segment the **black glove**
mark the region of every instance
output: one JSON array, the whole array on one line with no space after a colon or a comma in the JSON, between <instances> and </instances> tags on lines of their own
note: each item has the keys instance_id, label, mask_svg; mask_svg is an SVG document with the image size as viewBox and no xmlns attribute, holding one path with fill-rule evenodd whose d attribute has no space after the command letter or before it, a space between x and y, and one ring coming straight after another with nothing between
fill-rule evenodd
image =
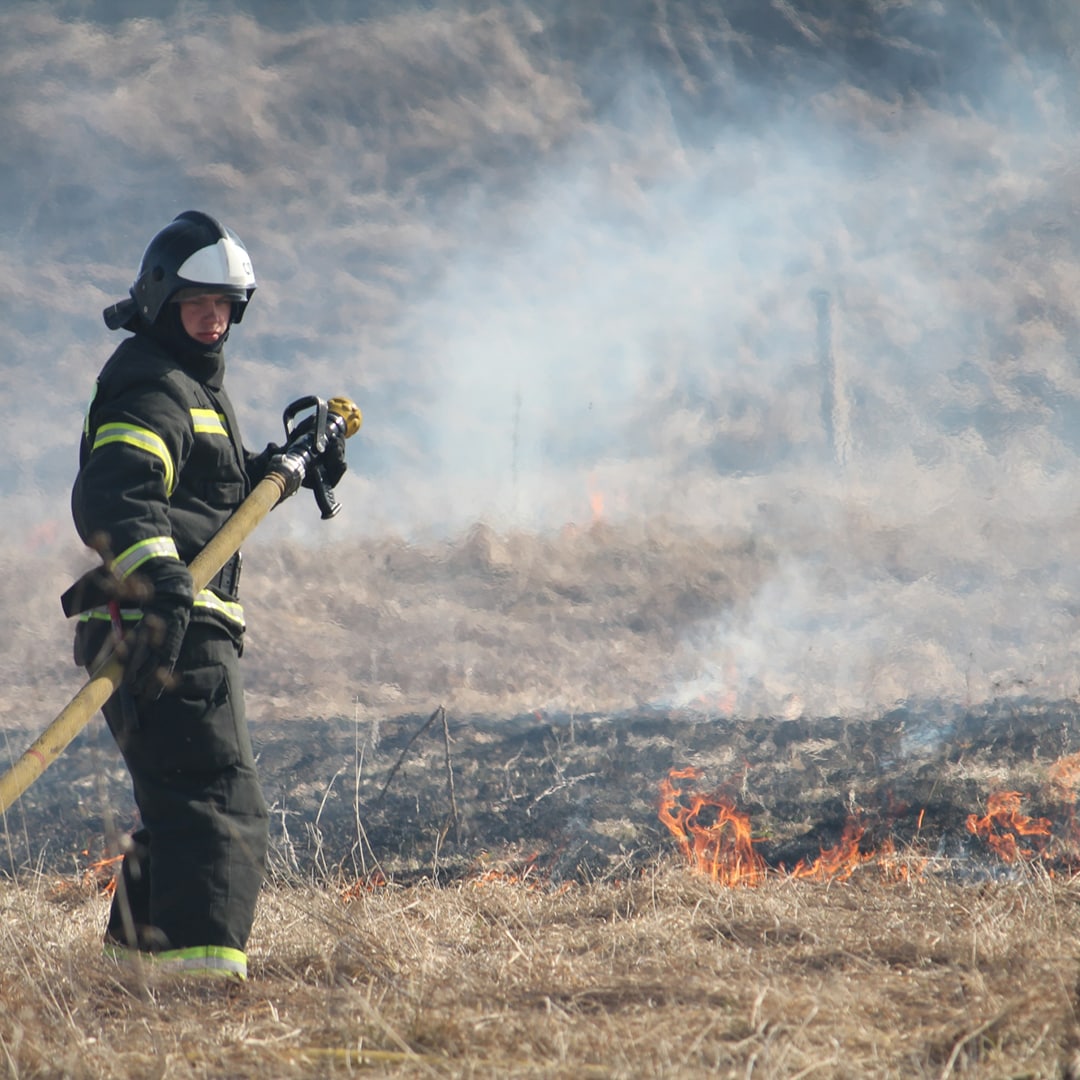
<instances>
[{"instance_id":1,"label":"black glove","mask_svg":"<svg viewBox=\"0 0 1080 1080\"><path fill-rule=\"evenodd\" d=\"M172 675L191 616L190 604L186 601L169 602L167 598L161 597L143 607L143 616L125 644L126 657L123 680L139 704L155 701L173 682Z\"/></svg>"},{"instance_id":2,"label":"black glove","mask_svg":"<svg viewBox=\"0 0 1080 1080\"><path fill-rule=\"evenodd\" d=\"M271 442L259 454L252 454L245 450L246 469L252 488L266 477L272 459L283 452L283 447Z\"/></svg>"},{"instance_id":3,"label":"black glove","mask_svg":"<svg viewBox=\"0 0 1080 1080\"><path fill-rule=\"evenodd\" d=\"M328 432L326 448L309 469L302 485L306 488L314 488L313 472L318 470L325 484L331 488L335 488L348 468L345 459L346 451L346 436L341 432Z\"/></svg>"}]
</instances>

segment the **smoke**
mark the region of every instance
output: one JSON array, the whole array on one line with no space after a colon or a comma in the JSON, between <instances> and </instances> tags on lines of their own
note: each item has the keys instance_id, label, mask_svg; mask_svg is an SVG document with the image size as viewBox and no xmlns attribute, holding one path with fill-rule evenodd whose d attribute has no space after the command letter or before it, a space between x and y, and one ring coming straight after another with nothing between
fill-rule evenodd
<instances>
[{"instance_id":1,"label":"smoke","mask_svg":"<svg viewBox=\"0 0 1080 1080\"><path fill-rule=\"evenodd\" d=\"M745 609L732 610L688 638L657 701L685 703L711 694L755 711L853 711L923 694L975 699L1013 691L1074 694L1069 656L1078 563L1071 495L1080 444L1073 98L1076 19L1045 2L1015 21L999 5L597 4L588 17L542 2L382 9L342 4L300 26L271 4L191 5L163 18L122 19L116 5L17 4L0 16L0 176L6 244L0 263L7 400L49 405L16 409L0 433L9 470L0 480L9 522L64 517L83 405L112 341L97 321L100 308L126 291L145 240L178 211L193 205L217 213L246 239L261 283L249 317L230 342L231 384L251 446L276 437L281 407L299 394L353 394L367 417L342 489L344 529L420 539L454 536L474 522L543 532L571 523L664 515L693 529L725 528L755 536L778 553L779 574ZM299 510L271 527L310 540L315 532Z\"/></svg>"}]
</instances>

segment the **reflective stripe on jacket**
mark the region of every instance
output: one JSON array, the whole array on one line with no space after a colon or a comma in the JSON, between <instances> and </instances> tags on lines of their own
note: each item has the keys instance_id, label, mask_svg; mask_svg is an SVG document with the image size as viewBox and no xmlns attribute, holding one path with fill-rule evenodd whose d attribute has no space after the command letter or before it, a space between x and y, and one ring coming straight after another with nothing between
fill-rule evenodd
<instances>
[{"instance_id":1,"label":"reflective stripe on jacket","mask_svg":"<svg viewBox=\"0 0 1080 1080\"><path fill-rule=\"evenodd\" d=\"M72 512L82 541L101 553L114 573L122 580L138 572L157 594L192 604L192 620L217 623L235 634L243 632L244 616L235 596L214 585L194 596L187 566L237 509L251 489L247 468L250 457L243 448L233 408L223 385L224 360L219 356L197 363L182 362L149 336L138 334L123 340L100 372L87 410L80 453L80 468L72 493ZM84 613L84 622L102 617L99 610ZM139 618L136 610L124 610L125 619Z\"/></svg>"},{"instance_id":2,"label":"reflective stripe on jacket","mask_svg":"<svg viewBox=\"0 0 1080 1080\"><path fill-rule=\"evenodd\" d=\"M246 628L243 608L240 602L225 600L209 589L203 589L194 597L193 612L213 613L226 622L235 630L241 632ZM111 623L112 615L108 606L98 606L81 613L79 617L82 622L97 620ZM142 619L143 613L139 608L119 608L119 614L122 622L129 625Z\"/></svg>"}]
</instances>

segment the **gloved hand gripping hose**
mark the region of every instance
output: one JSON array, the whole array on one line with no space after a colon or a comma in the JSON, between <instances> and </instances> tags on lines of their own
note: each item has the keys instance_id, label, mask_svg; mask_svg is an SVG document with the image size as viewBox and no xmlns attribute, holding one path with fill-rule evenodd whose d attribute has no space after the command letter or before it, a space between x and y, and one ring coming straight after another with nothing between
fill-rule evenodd
<instances>
[{"instance_id":1,"label":"gloved hand gripping hose","mask_svg":"<svg viewBox=\"0 0 1080 1080\"><path fill-rule=\"evenodd\" d=\"M345 398L332 398L328 403L312 395L292 402L283 413L286 443L282 451L270 458L267 471L279 474L286 483L282 499L292 496L301 485L312 489L323 520L336 516L340 509L334 490L345 471L344 450L345 440L358 430L362 421L360 411L354 403ZM315 409L313 414L298 422L298 415L308 409Z\"/></svg>"},{"instance_id":2,"label":"gloved hand gripping hose","mask_svg":"<svg viewBox=\"0 0 1080 1080\"><path fill-rule=\"evenodd\" d=\"M325 456L332 437L350 438L361 426L362 416L358 407L348 398L336 397L325 403L316 398L303 398L286 408L286 432L293 437L281 455L274 455L266 475L189 566L194 592L204 589L270 511L304 482L309 470L320 478L312 484L323 518L334 517L340 507L333 495L333 485L326 484L327 475L332 475L331 463ZM8 771L0 777L0 814L4 813L21 794L45 771L111 696L124 678L124 663L115 652L105 657L78 693ZM291 424L298 412L310 407L316 408L309 427Z\"/></svg>"}]
</instances>

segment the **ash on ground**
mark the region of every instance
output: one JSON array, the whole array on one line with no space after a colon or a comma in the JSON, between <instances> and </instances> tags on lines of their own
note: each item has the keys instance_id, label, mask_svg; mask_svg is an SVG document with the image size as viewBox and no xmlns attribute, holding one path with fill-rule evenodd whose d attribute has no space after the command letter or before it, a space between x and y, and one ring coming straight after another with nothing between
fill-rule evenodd
<instances>
[{"instance_id":1,"label":"ash on ground","mask_svg":"<svg viewBox=\"0 0 1080 1080\"><path fill-rule=\"evenodd\" d=\"M833 718L735 719L674 711L642 710L611 716L532 713L510 718L460 717L438 708L428 715L409 714L375 724L345 717L297 718L289 727L253 725L260 770L272 817L274 868L307 876L383 874L398 881L461 876L492 860L528 862L549 882L625 877L677 848L657 816L660 782L673 769L693 766L703 773L697 787L727 793L752 821L756 846L770 866L789 868L837 843L851 814L863 821L868 848L888 837L898 844L988 862L985 850L964 824L995 791L1016 790L1025 796L1025 812L1064 824L1071 812L1071 789L1054 782L1052 765L1080 748L1080 710L1074 702L1009 701L974 710L902 709L870 721ZM108 851L110 835L134 826L135 816L122 763L103 724L95 723L7 813L3 840L5 873L29 869L74 870Z\"/></svg>"},{"instance_id":2,"label":"ash on ground","mask_svg":"<svg viewBox=\"0 0 1080 1080\"><path fill-rule=\"evenodd\" d=\"M658 818L659 785L671 769L698 768L700 790L726 792L750 818L756 847L770 865L791 867L837 843L850 816L859 816L868 848L885 838L955 859L986 852L965 825L994 792L1020 791L1024 813L1072 829L1074 792L1051 767L1080 749L1080 706L1063 682L1053 683L1049 646L980 675L948 619L914 652L872 633L863 644L876 658L869 683L892 705L857 711L814 705L810 692L829 689L830 655L815 668L829 620L798 623L785 556L773 541L722 530L703 532L652 522L645 526L595 524L549 536L499 535L480 525L452 543L417 546L397 539L351 540L326 549L249 545L243 589L250 633L243 661L253 738L272 819L274 868L300 874L455 875L494 857L527 859L552 882L625 875L678 847ZM125 769L99 717L5 815L0 873L39 867L69 870L101 856L135 818ZM21 574L0 578L0 598L32 620L40 639L0 658L9 691L0 707L6 756L12 761L79 687L70 659L70 628L56 616L56 595L71 576L55 566L24 605ZM889 529L865 527L841 550L820 577L819 600L844 607L856 637L854 576L913 588L926 603L925 567L937 565L933 552L902 545ZM683 706L669 691L692 683L716 643L716 628L740 625L764 607L784 615L800 636L788 644L814 662L788 668L751 634L742 643L775 682L754 681L746 661ZM892 634L908 640L913 599L889 606L878 592L862 597L895 623ZM809 528L797 536L803 556L824 550ZM1034 672L1045 682L1024 686L1007 672Z\"/></svg>"}]
</instances>

